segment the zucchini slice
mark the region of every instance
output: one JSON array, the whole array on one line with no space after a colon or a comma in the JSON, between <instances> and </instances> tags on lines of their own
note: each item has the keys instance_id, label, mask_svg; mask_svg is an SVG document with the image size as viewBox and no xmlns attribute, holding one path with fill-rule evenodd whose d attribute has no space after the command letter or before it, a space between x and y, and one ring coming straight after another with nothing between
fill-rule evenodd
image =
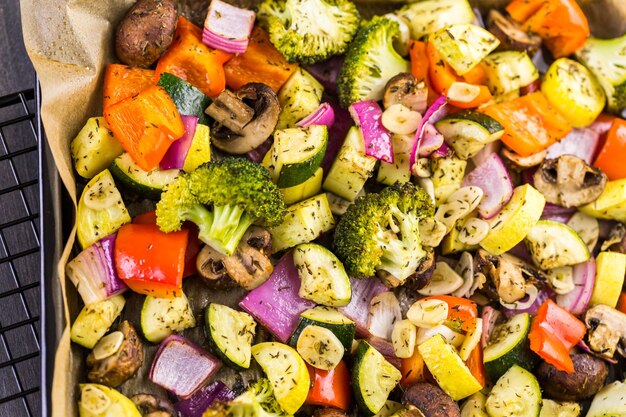
<instances>
[{"instance_id":1,"label":"zucchini slice","mask_svg":"<svg viewBox=\"0 0 626 417\"><path fill-rule=\"evenodd\" d=\"M296 348L298 352L307 363L316 368L324 370L332 370L337 366L343 357L345 350L342 343L332 331L324 327L311 325L304 328L297 339Z\"/></svg>"},{"instance_id":2,"label":"zucchini slice","mask_svg":"<svg viewBox=\"0 0 626 417\"><path fill-rule=\"evenodd\" d=\"M311 243L298 245L294 250L293 257L301 282L299 293L299 297L324 305L332 307L343 307L350 303L352 293L349 278L340 260L331 252L323 246Z\"/></svg>"},{"instance_id":3,"label":"zucchini slice","mask_svg":"<svg viewBox=\"0 0 626 417\"><path fill-rule=\"evenodd\" d=\"M476 18L470 4L467 0L425 0L412 3L405 6L395 13L406 22L409 27L412 39L419 39L436 31L457 23L471 23Z\"/></svg>"},{"instance_id":4,"label":"zucchini slice","mask_svg":"<svg viewBox=\"0 0 626 417\"><path fill-rule=\"evenodd\" d=\"M517 90L530 84L539 78L539 73L531 59L525 51L504 51L491 54L483 60L483 65L486 74L487 84L492 94L496 96L503 96Z\"/></svg>"},{"instance_id":5,"label":"zucchini slice","mask_svg":"<svg viewBox=\"0 0 626 417\"><path fill-rule=\"evenodd\" d=\"M305 401L309 392L310 382L309 372L304 361L294 349L287 345L276 342L266 342L257 344L252 347L252 354L265 373L273 388L276 400L282 409L289 414L293 414L298 411Z\"/></svg>"},{"instance_id":6,"label":"zucchini slice","mask_svg":"<svg viewBox=\"0 0 626 417\"><path fill-rule=\"evenodd\" d=\"M93 178L84 189L78 204L77 213L77 237L83 249L87 248L102 238L114 233L123 225L130 222L131 218L125 206L120 193L116 186L112 176L109 170L105 169Z\"/></svg>"},{"instance_id":7,"label":"zucchini slice","mask_svg":"<svg viewBox=\"0 0 626 417\"><path fill-rule=\"evenodd\" d=\"M494 50L499 46L500 42L495 36L485 29L479 26L469 23L459 23L441 29L430 35L429 39L442 56L445 61L451 66L458 75L462 76L469 72Z\"/></svg>"},{"instance_id":8,"label":"zucchini slice","mask_svg":"<svg viewBox=\"0 0 626 417\"><path fill-rule=\"evenodd\" d=\"M125 298L121 295L117 295L108 299L83 307L79 314L72 325L70 332L71 341L92 350L102 337L103 337L120 314L125 304Z\"/></svg>"},{"instance_id":9,"label":"zucchini slice","mask_svg":"<svg viewBox=\"0 0 626 417\"><path fill-rule=\"evenodd\" d=\"M305 328L312 325L326 328L332 331L341 342L346 353L350 353L355 335L356 327L355 322L349 319L336 309L330 307L318 306L300 313L299 323L290 341L291 346L295 346L300 335Z\"/></svg>"},{"instance_id":10,"label":"zucchini slice","mask_svg":"<svg viewBox=\"0 0 626 417\"><path fill-rule=\"evenodd\" d=\"M550 220L540 220L530 230L525 239L526 245L531 253L534 263L540 268L545 270L578 264L587 261L590 257L590 253L586 244L572 228L562 223Z\"/></svg>"},{"instance_id":11,"label":"zucchini slice","mask_svg":"<svg viewBox=\"0 0 626 417\"><path fill-rule=\"evenodd\" d=\"M141 327L145 338L152 343L159 343L172 333L196 326L196 321L187 298L183 292L181 296L173 298L162 298L147 296L144 302L141 312Z\"/></svg>"},{"instance_id":12,"label":"zucchini slice","mask_svg":"<svg viewBox=\"0 0 626 417\"><path fill-rule=\"evenodd\" d=\"M195 116L199 118L198 123L204 125L209 125L210 119L205 113L205 109L211 104L212 100L198 89L186 81L170 73L162 73L157 84L164 88L176 106L180 114L184 115Z\"/></svg>"},{"instance_id":13,"label":"zucchini slice","mask_svg":"<svg viewBox=\"0 0 626 417\"><path fill-rule=\"evenodd\" d=\"M462 159L468 159L474 156L487 144L495 141L501 138L504 133L504 128L500 123L491 117L485 114L472 111L466 111L448 116L437 122L435 126L444 137L446 141L455 151L458 156Z\"/></svg>"},{"instance_id":14,"label":"zucchini slice","mask_svg":"<svg viewBox=\"0 0 626 417\"><path fill-rule=\"evenodd\" d=\"M172 183L179 174L180 171L175 169L171 170L160 170L158 167L150 171L145 171L139 168L128 153L124 153L115 159L109 168L112 174L120 183L142 196L154 199L158 199L162 191L168 184Z\"/></svg>"},{"instance_id":15,"label":"zucchini slice","mask_svg":"<svg viewBox=\"0 0 626 417\"><path fill-rule=\"evenodd\" d=\"M376 165L377 160L373 157L365 154L365 142L358 128L356 127L351 127L331 167L323 184L324 190L328 191L348 201L354 201L368 179L372 174Z\"/></svg>"},{"instance_id":16,"label":"zucchini slice","mask_svg":"<svg viewBox=\"0 0 626 417\"><path fill-rule=\"evenodd\" d=\"M445 203L449 196L459 189L461 186L467 164L467 161L454 156L433 159L431 163L432 174L430 178L434 188L435 201L437 206Z\"/></svg>"},{"instance_id":17,"label":"zucchini slice","mask_svg":"<svg viewBox=\"0 0 626 417\"><path fill-rule=\"evenodd\" d=\"M402 376L399 370L390 363L373 347L365 341L360 341L354 356L354 363L351 374L352 380L352 385L356 400L359 407L363 412L371 415L379 412L385 404L389 395L399 382Z\"/></svg>"},{"instance_id":18,"label":"zucchini slice","mask_svg":"<svg viewBox=\"0 0 626 417\"><path fill-rule=\"evenodd\" d=\"M215 303L211 303L205 311L205 331L210 344L214 352L229 365L239 370L250 368L252 342L255 335L256 322L250 315L244 312L235 310L227 306Z\"/></svg>"},{"instance_id":19,"label":"zucchini slice","mask_svg":"<svg viewBox=\"0 0 626 417\"><path fill-rule=\"evenodd\" d=\"M112 133L109 129L104 117L93 117L88 119L85 125L71 143L71 153L75 168L79 175L85 178L89 179L108 167L114 159L122 153L123 149L120 143L114 138Z\"/></svg>"},{"instance_id":20,"label":"zucchini slice","mask_svg":"<svg viewBox=\"0 0 626 417\"><path fill-rule=\"evenodd\" d=\"M528 336L531 324L531 316L527 313L522 313L512 317L506 322L497 326L493 332L489 343L485 348L483 354L483 359L486 373L492 381L496 381L510 368L514 365L520 366L525 369L532 370L534 366L538 363L538 357L531 351Z\"/></svg>"},{"instance_id":21,"label":"zucchini slice","mask_svg":"<svg viewBox=\"0 0 626 417\"><path fill-rule=\"evenodd\" d=\"M486 403L486 408L490 417L536 417L540 414L541 396L541 390L536 378L531 372L517 365L513 365L510 369L499 378L488 397Z\"/></svg>"},{"instance_id":22,"label":"zucchini slice","mask_svg":"<svg viewBox=\"0 0 626 417\"><path fill-rule=\"evenodd\" d=\"M275 129L279 130L296 126L296 123L312 113L320 105L323 91L323 87L313 76L303 69L299 68L292 74L279 91L278 95L278 99L280 103L281 112Z\"/></svg>"},{"instance_id":23,"label":"zucchini slice","mask_svg":"<svg viewBox=\"0 0 626 417\"><path fill-rule=\"evenodd\" d=\"M334 218L329 206L328 200L325 194L320 194L290 206L287 208L287 212L283 223L278 226L271 228L272 240L272 249L274 253L297 245L303 243L308 243L318 238L322 233L330 231L335 225Z\"/></svg>"},{"instance_id":24,"label":"zucchini slice","mask_svg":"<svg viewBox=\"0 0 626 417\"><path fill-rule=\"evenodd\" d=\"M320 125L314 125L304 128L292 128L274 131L274 143L270 151L269 164L268 168L277 184L281 188L291 187L302 183L314 175L323 160L328 141L328 130L326 126Z\"/></svg>"},{"instance_id":25,"label":"zucchini slice","mask_svg":"<svg viewBox=\"0 0 626 417\"><path fill-rule=\"evenodd\" d=\"M302 183L286 188L281 188L280 191L286 204L290 205L311 197L320 193L323 179L323 170L320 166L312 176Z\"/></svg>"}]
</instances>

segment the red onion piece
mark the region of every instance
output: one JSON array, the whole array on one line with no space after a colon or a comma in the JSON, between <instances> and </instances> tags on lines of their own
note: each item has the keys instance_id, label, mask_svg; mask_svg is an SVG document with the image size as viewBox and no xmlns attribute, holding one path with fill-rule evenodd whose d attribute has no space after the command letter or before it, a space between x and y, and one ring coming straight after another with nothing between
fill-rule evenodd
<instances>
[{"instance_id":1,"label":"red onion piece","mask_svg":"<svg viewBox=\"0 0 626 417\"><path fill-rule=\"evenodd\" d=\"M490 142L485 145L472 159L475 166L479 166L480 165L487 160L487 159L492 153L496 153L500 150L501 146L501 141L493 141L495 142Z\"/></svg>"},{"instance_id":2,"label":"red onion piece","mask_svg":"<svg viewBox=\"0 0 626 417\"><path fill-rule=\"evenodd\" d=\"M464 186L477 186L483 190L484 195L478 207L478 213L482 218L489 219L496 215L510 199L513 193L513 188L511 180L507 170L499 156L495 153L492 153L479 165L464 178L462 184Z\"/></svg>"},{"instance_id":3,"label":"red onion piece","mask_svg":"<svg viewBox=\"0 0 626 417\"><path fill-rule=\"evenodd\" d=\"M205 350L180 335L169 335L160 345L153 360L149 375L151 381L176 395L183 400L190 397L201 387L221 368L221 362Z\"/></svg>"},{"instance_id":4,"label":"red onion piece","mask_svg":"<svg viewBox=\"0 0 626 417\"><path fill-rule=\"evenodd\" d=\"M302 127L307 127L313 125L324 125L330 128L333 124L335 120L335 116L334 111L332 107L329 103L322 103L318 108L309 115L303 119L297 122L297 126Z\"/></svg>"},{"instance_id":5,"label":"red onion piece","mask_svg":"<svg viewBox=\"0 0 626 417\"><path fill-rule=\"evenodd\" d=\"M576 208L567 208L550 203L546 203L542 214L540 219L546 220L550 220L562 223L567 223L575 212L576 212Z\"/></svg>"},{"instance_id":6,"label":"red onion piece","mask_svg":"<svg viewBox=\"0 0 626 417\"><path fill-rule=\"evenodd\" d=\"M424 128L427 123L434 124L446 115L447 111L447 99L445 96L441 96L436 99L426 111L416 131L410 158L410 166L412 167L415 163L422 140L424 132Z\"/></svg>"},{"instance_id":7,"label":"red onion piece","mask_svg":"<svg viewBox=\"0 0 626 417\"><path fill-rule=\"evenodd\" d=\"M202 417L203 413L215 402L225 402L232 401L236 396L234 392L230 390L227 386L220 381L215 381L196 391L193 395L186 399L177 402L174 406L180 415L182 417Z\"/></svg>"},{"instance_id":8,"label":"red onion piece","mask_svg":"<svg viewBox=\"0 0 626 417\"><path fill-rule=\"evenodd\" d=\"M93 304L104 300L118 294L122 293L128 289L124 282L118 277L115 267L114 260L114 248L116 236L117 235L113 234L102 239L83 251L66 265L66 275L76 287L85 305Z\"/></svg>"},{"instance_id":9,"label":"red onion piece","mask_svg":"<svg viewBox=\"0 0 626 417\"><path fill-rule=\"evenodd\" d=\"M452 153L451 149L448 144L444 142L439 148L434 151L431 155L434 158L444 158L451 155Z\"/></svg>"},{"instance_id":10,"label":"red onion piece","mask_svg":"<svg viewBox=\"0 0 626 417\"><path fill-rule=\"evenodd\" d=\"M384 356L383 357L395 367L400 369L401 367L402 360L396 356L394 347L391 342L381 338L373 336L370 337L365 340L380 353Z\"/></svg>"},{"instance_id":11,"label":"red onion piece","mask_svg":"<svg viewBox=\"0 0 626 417\"><path fill-rule=\"evenodd\" d=\"M481 337L481 345L484 349L488 344L489 339L498 321L502 314L497 310L489 306L488 306L483 309L482 317L483 323L483 331Z\"/></svg>"},{"instance_id":12,"label":"red onion piece","mask_svg":"<svg viewBox=\"0 0 626 417\"><path fill-rule=\"evenodd\" d=\"M350 303L346 306L339 309L344 315L355 322L357 335L364 337L369 335L368 328L370 301L371 302L372 298L383 292L388 291L388 289L377 277L359 279L350 277L352 292L352 297Z\"/></svg>"},{"instance_id":13,"label":"red onion piece","mask_svg":"<svg viewBox=\"0 0 626 417\"><path fill-rule=\"evenodd\" d=\"M586 310L592 294L595 282L596 268L595 260L592 256L588 261L578 264L573 267L573 280L575 285L575 289L567 294L557 295L556 300L557 304L576 315L583 314Z\"/></svg>"},{"instance_id":14,"label":"red onion piece","mask_svg":"<svg viewBox=\"0 0 626 417\"><path fill-rule=\"evenodd\" d=\"M203 31L202 42L209 47L231 53L243 53L247 48L250 36L254 23L256 14L253 11L239 8L220 0L212 0L208 12Z\"/></svg>"},{"instance_id":15,"label":"red onion piece","mask_svg":"<svg viewBox=\"0 0 626 417\"><path fill-rule=\"evenodd\" d=\"M175 169L182 169L184 165L187 155L191 146L199 118L195 116L187 116L183 115L181 118L185 129L185 133L181 138L173 142L160 162L160 169L164 170Z\"/></svg>"},{"instance_id":16,"label":"red onion piece","mask_svg":"<svg viewBox=\"0 0 626 417\"><path fill-rule=\"evenodd\" d=\"M434 125L430 123L426 123L423 128L423 136L419 148L419 157L426 157L430 155L435 151L439 149L444 143L444 138L442 134L436 129Z\"/></svg>"},{"instance_id":17,"label":"red onion piece","mask_svg":"<svg viewBox=\"0 0 626 417\"><path fill-rule=\"evenodd\" d=\"M337 87L337 78L340 70L344 62L344 56L334 56L326 61L306 66L305 68L317 81L321 83L325 90L332 91L336 91Z\"/></svg>"},{"instance_id":18,"label":"red onion piece","mask_svg":"<svg viewBox=\"0 0 626 417\"><path fill-rule=\"evenodd\" d=\"M563 139L547 148L546 158L551 159L567 154L576 156L589 164L591 164L600 150L601 146L601 135L591 129L588 128L584 129L574 129Z\"/></svg>"},{"instance_id":19,"label":"red onion piece","mask_svg":"<svg viewBox=\"0 0 626 417\"><path fill-rule=\"evenodd\" d=\"M365 144L365 154L388 163L394 163L394 158L391 133L382 125L382 111L376 100L366 100L360 102L354 103L349 107L349 111L355 123L359 128L362 134Z\"/></svg>"},{"instance_id":20,"label":"red onion piece","mask_svg":"<svg viewBox=\"0 0 626 417\"><path fill-rule=\"evenodd\" d=\"M522 241L515 246L507 252L507 253L523 260L527 262L532 264L533 263L532 256L525 243Z\"/></svg>"},{"instance_id":21,"label":"red onion piece","mask_svg":"<svg viewBox=\"0 0 626 417\"><path fill-rule=\"evenodd\" d=\"M271 148L273 144L273 137L270 137L264 142L256 148L246 154L246 157L250 160L254 162L261 163L267 153Z\"/></svg>"},{"instance_id":22,"label":"red onion piece","mask_svg":"<svg viewBox=\"0 0 626 417\"><path fill-rule=\"evenodd\" d=\"M389 291L378 294L370 301L369 311L368 330L371 335L387 340L391 340L394 323L398 321L402 320L402 313L399 302L394 293Z\"/></svg>"},{"instance_id":23,"label":"red onion piece","mask_svg":"<svg viewBox=\"0 0 626 417\"><path fill-rule=\"evenodd\" d=\"M315 306L313 302L299 297L300 279L293 261L293 253L289 252L280 259L268 280L260 286L248 293L238 305L249 313L281 342L287 343L297 326L300 313Z\"/></svg>"}]
</instances>

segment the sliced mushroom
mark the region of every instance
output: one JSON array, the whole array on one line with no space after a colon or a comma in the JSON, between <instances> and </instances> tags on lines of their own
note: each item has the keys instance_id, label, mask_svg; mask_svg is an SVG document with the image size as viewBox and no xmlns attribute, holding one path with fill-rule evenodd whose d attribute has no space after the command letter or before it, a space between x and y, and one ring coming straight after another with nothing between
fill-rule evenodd
<instances>
[{"instance_id":1,"label":"sliced mushroom","mask_svg":"<svg viewBox=\"0 0 626 417\"><path fill-rule=\"evenodd\" d=\"M178 415L172 404L166 399L149 394L138 394L131 397L131 401L135 404L143 417L175 417Z\"/></svg>"},{"instance_id":2,"label":"sliced mushroom","mask_svg":"<svg viewBox=\"0 0 626 417\"><path fill-rule=\"evenodd\" d=\"M602 251L606 251L608 250L621 253L626 253L626 226L621 223L617 223L610 231L607 239L603 243L600 250Z\"/></svg>"},{"instance_id":3,"label":"sliced mushroom","mask_svg":"<svg viewBox=\"0 0 626 417\"><path fill-rule=\"evenodd\" d=\"M387 83L384 91L383 102L384 107L387 108L394 104L401 104L417 112L422 113L426 110L427 102L428 90L424 82L418 81L412 74L406 73L400 73L390 79Z\"/></svg>"},{"instance_id":4,"label":"sliced mushroom","mask_svg":"<svg viewBox=\"0 0 626 417\"><path fill-rule=\"evenodd\" d=\"M408 277L405 281L403 285L409 289L416 291L423 288L430 283L435 267L435 253L431 249L422 260L415 273ZM395 288L403 284L398 280L394 276L383 270L378 270L377 275L389 288Z\"/></svg>"},{"instance_id":5,"label":"sliced mushroom","mask_svg":"<svg viewBox=\"0 0 626 417\"><path fill-rule=\"evenodd\" d=\"M109 356L104 357L98 355L96 349L89 354L86 360L87 366L91 368L87 376L89 381L113 387L117 387L134 375L141 366L143 361L144 355L143 346L133 326L127 321L123 321L119 327L119 331L123 336L123 340L117 349L109 349Z\"/></svg>"},{"instance_id":6,"label":"sliced mushroom","mask_svg":"<svg viewBox=\"0 0 626 417\"><path fill-rule=\"evenodd\" d=\"M540 166L534 175L534 185L545 197L547 202L565 207L577 207L594 201L603 191L607 182L607 176L600 170L587 164L584 160L572 155L563 155L555 159L546 159Z\"/></svg>"},{"instance_id":7,"label":"sliced mushroom","mask_svg":"<svg viewBox=\"0 0 626 417\"><path fill-rule=\"evenodd\" d=\"M280 111L280 104L274 91L266 85L261 83L248 83L240 88L236 93L224 92L219 95L214 103L206 109L206 113L216 120L211 131L212 142L217 148L232 154L244 154L258 147L271 135L277 123ZM250 119L250 109L253 110L253 115Z\"/></svg>"},{"instance_id":8,"label":"sliced mushroom","mask_svg":"<svg viewBox=\"0 0 626 417\"><path fill-rule=\"evenodd\" d=\"M532 55L541 45L541 39L538 35L530 34L523 30L518 23L510 19L493 8L489 13L487 19L487 29L500 40L500 50L510 50L525 51Z\"/></svg>"},{"instance_id":9,"label":"sliced mushroom","mask_svg":"<svg viewBox=\"0 0 626 417\"><path fill-rule=\"evenodd\" d=\"M547 155L547 151L545 150L536 153L529 156L523 157L518 154L507 148L502 148L501 154L508 160L517 168L522 169L530 168L538 165L542 163Z\"/></svg>"},{"instance_id":10,"label":"sliced mushroom","mask_svg":"<svg viewBox=\"0 0 626 417\"><path fill-rule=\"evenodd\" d=\"M626 357L626 314L619 311L606 305L599 304L589 309L585 315L585 321L588 330L587 332L588 344L591 350L607 358L612 358L617 350L621 356Z\"/></svg>"},{"instance_id":11,"label":"sliced mushroom","mask_svg":"<svg viewBox=\"0 0 626 417\"><path fill-rule=\"evenodd\" d=\"M233 255L227 256L206 245L199 253L197 259L197 268L200 274L211 287L226 288L233 287L235 283L248 290L256 288L268 279L273 269L269 256L271 247L271 235L267 230L253 225L247 230Z\"/></svg>"}]
</instances>

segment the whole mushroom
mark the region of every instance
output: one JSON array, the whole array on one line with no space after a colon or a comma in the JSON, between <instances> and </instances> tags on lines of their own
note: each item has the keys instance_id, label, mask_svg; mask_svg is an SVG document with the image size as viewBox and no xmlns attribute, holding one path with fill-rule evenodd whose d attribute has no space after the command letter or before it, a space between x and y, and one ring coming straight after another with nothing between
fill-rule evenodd
<instances>
[{"instance_id":1,"label":"whole mushroom","mask_svg":"<svg viewBox=\"0 0 626 417\"><path fill-rule=\"evenodd\" d=\"M383 104L386 109L395 104L401 104L410 109L417 112L422 113L426 110L427 102L428 90L424 82L419 82L412 74L406 73L401 73L388 80L384 91Z\"/></svg>"},{"instance_id":2,"label":"whole mushroom","mask_svg":"<svg viewBox=\"0 0 626 417\"><path fill-rule=\"evenodd\" d=\"M120 325L118 331L114 332L99 342L88 356L86 360L87 366L91 368L87 376L89 381L113 387L117 387L134 375L141 366L143 361L144 355L143 346L133 326L127 321L123 321Z\"/></svg>"},{"instance_id":3,"label":"whole mushroom","mask_svg":"<svg viewBox=\"0 0 626 417\"><path fill-rule=\"evenodd\" d=\"M508 50L525 51L532 55L541 45L542 41L540 37L523 30L518 23L494 9L490 9L487 19L487 29L500 40L500 50Z\"/></svg>"},{"instance_id":4,"label":"whole mushroom","mask_svg":"<svg viewBox=\"0 0 626 417\"><path fill-rule=\"evenodd\" d=\"M534 175L534 185L545 197L547 202L565 207L577 207L591 202L598 198L606 186L607 176L600 170L587 164L584 160L572 155L562 155L555 159L546 159L539 167Z\"/></svg>"},{"instance_id":5,"label":"whole mushroom","mask_svg":"<svg viewBox=\"0 0 626 417\"><path fill-rule=\"evenodd\" d=\"M606 305L600 304L592 307L585 312L585 322L587 326L587 336L588 344L592 351L606 358L613 358L616 351L626 358L626 314Z\"/></svg>"},{"instance_id":6,"label":"whole mushroom","mask_svg":"<svg viewBox=\"0 0 626 417\"><path fill-rule=\"evenodd\" d=\"M208 284L214 287L229 287L229 282L233 282L248 290L252 290L266 281L273 271L273 266L269 258L271 251L271 234L266 230L257 226L251 226L246 232L233 255L227 256L206 245L199 253L196 262L198 271Z\"/></svg>"},{"instance_id":7,"label":"whole mushroom","mask_svg":"<svg viewBox=\"0 0 626 417\"><path fill-rule=\"evenodd\" d=\"M223 91L206 110L206 114L213 118L215 122L211 130L211 142L219 149L232 154L244 154L258 147L270 137L277 123L280 112L280 104L274 91L268 86L261 83L248 83L234 93L228 90Z\"/></svg>"},{"instance_id":8,"label":"whole mushroom","mask_svg":"<svg viewBox=\"0 0 626 417\"><path fill-rule=\"evenodd\" d=\"M439 387L429 383L423 382L418 382L406 390L402 400L403 404L409 404L415 406L420 410L424 417L460 417L460 409L457 403Z\"/></svg>"}]
</instances>

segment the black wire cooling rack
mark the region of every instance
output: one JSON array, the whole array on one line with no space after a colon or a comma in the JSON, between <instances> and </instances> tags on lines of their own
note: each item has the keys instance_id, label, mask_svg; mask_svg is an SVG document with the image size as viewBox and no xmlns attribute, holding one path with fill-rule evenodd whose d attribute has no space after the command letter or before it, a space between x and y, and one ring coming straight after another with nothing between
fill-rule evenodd
<instances>
[{"instance_id":1,"label":"black wire cooling rack","mask_svg":"<svg viewBox=\"0 0 626 417\"><path fill-rule=\"evenodd\" d=\"M42 416L40 390L41 382L40 341L40 317L41 311L39 217L39 199L38 176L39 159L35 95L33 89L0 97L0 416L23 417Z\"/></svg>"}]
</instances>

